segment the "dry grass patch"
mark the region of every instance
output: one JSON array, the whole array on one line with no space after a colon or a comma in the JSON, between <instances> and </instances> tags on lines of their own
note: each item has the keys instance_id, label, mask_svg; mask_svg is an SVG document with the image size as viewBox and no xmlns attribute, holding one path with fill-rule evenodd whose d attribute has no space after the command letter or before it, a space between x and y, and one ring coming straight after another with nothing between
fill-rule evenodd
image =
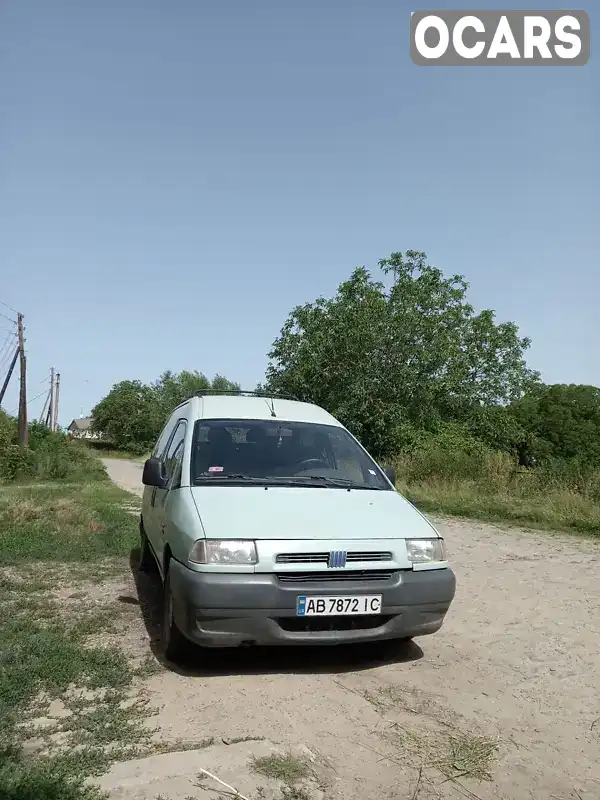
<instances>
[{"instance_id":1,"label":"dry grass patch","mask_svg":"<svg viewBox=\"0 0 600 800\"><path fill-rule=\"evenodd\" d=\"M388 686L372 691L364 691L364 698L391 722L381 735L390 751L380 755L403 767L410 767L415 771L417 783L415 792L427 784L428 790L433 796L437 796L440 783L451 781L458 784L462 781L492 781L492 769L501 745L501 740L481 732L465 731L464 721L455 714L436 702L434 698L411 687ZM468 793L468 789L461 784L460 789Z\"/></svg>"},{"instance_id":2,"label":"dry grass patch","mask_svg":"<svg viewBox=\"0 0 600 800\"><path fill-rule=\"evenodd\" d=\"M100 561L109 557L127 558L137 541L138 523L132 511L134 504L132 496L106 481L76 486L52 485L20 487L4 487L0 493L0 559L4 565L42 561L69 564Z\"/></svg>"},{"instance_id":3,"label":"dry grass patch","mask_svg":"<svg viewBox=\"0 0 600 800\"><path fill-rule=\"evenodd\" d=\"M253 759L251 765L254 771L267 777L281 782L287 785L291 785L308 778L312 775L312 768L307 758L300 757L291 753L281 754L274 754Z\"/></svg>"}]
</instances>

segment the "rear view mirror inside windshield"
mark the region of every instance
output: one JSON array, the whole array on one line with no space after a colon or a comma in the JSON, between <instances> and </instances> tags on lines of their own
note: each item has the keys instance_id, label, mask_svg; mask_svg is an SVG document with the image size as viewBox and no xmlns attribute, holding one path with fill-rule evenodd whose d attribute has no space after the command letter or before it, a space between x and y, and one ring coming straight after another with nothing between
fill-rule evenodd
<instances>
[{"instance_id":1,"label":"rear view mirror inside windshield","mask_svg":"<svg viewBox=\"0 0 600 800\"><path fill-rule=\"evenodd\" d=\"M294 434L290 428L276 427L269 427L266 432L267 436L278 437L290 437Z\"/></svg>"}]
</instances>

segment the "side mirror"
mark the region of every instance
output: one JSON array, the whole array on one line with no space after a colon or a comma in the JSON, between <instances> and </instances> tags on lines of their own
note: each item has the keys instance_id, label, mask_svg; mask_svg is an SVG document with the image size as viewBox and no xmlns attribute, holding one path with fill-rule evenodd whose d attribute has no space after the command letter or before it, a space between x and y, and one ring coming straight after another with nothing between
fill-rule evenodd
<instances>
[{"instance_id":1,"label":"side mirror","mask_svg":"<svg viewBox=\"0 0 600 800\"><path fill-rule=\"evenodd\" d=\"M396 471L394 467L387 467L384 471L386 476L394 486L395 488L396 484Z\"/></svg>"},{"instance_id":2,"label":"side mirror","mask_svg":"<svg viewBox=\"0 0 600 800\"><path fill-rule=\"evenodd\" d=\"M142 479L142 483L147 486L151 486L163 489L166 488L168 481L164 468L164 464L157 458L152 457L147 459L144 465Z\"/></svg>"}]
</instances>

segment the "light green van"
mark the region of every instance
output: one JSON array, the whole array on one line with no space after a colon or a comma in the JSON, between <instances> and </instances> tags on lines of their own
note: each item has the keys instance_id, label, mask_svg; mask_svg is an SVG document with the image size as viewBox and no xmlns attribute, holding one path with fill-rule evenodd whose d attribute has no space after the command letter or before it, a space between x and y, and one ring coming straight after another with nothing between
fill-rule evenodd
<instances>
[{"instance_id":1,"label":"light green van","mask_svg":"<svg viewBox=\"0 0 600 800\"><path fill-rule=\"evenodd\" d=\"M455 594L455 577L447 562L443 540L428 520L394 489L394 474L384 472L345 428L321 407L291 399L254 393L224 394L205 392L175 408L144 468L140 568L146 570L158 566L164 589L163 643L166 657L175 662L183 657L191 642L206 647L233 647L255 645L316 645L403 639L433 633L440 628Z\"/></svg>"}]
</instances>

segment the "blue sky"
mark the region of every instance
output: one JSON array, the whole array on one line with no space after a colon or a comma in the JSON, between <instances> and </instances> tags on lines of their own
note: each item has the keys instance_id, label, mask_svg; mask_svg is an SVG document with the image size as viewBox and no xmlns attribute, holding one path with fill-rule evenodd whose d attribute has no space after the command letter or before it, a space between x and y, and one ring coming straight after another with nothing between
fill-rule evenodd
<instances>
[{"instance_id":1,"label":"blue sky","mask_svg":"<svg viewBox=\"0 0 600 800\"><path fill-rule=\"evenodd\" d=\"M394 250L421 249L445 272L466 274L474 306L495 308L500 320L514 320L533 341L528 360L548 382L600 383L600 200L600 86L597 60L582 68L422 68L409 61L409 12L431 6L413 0L411 7L389 0L70 0L3 0L0 17L0 300L26 314L30 399L42 391L51 365L62 372L62 425L89 409L121 378L155 379L163 370L197 369L211 376L218 371L250 388L264 376L268 350L293 306L333 292L357 264L373 265ZM9 412L17 407L16 380L3 404ZM41 398L30 403L30 414L40 414ZM543 8L546 4L529 0L522 8ZM479 0L474 8L499 6ZM436 0L435 8L457 6Z\"/></svg>"}]
</instances>

